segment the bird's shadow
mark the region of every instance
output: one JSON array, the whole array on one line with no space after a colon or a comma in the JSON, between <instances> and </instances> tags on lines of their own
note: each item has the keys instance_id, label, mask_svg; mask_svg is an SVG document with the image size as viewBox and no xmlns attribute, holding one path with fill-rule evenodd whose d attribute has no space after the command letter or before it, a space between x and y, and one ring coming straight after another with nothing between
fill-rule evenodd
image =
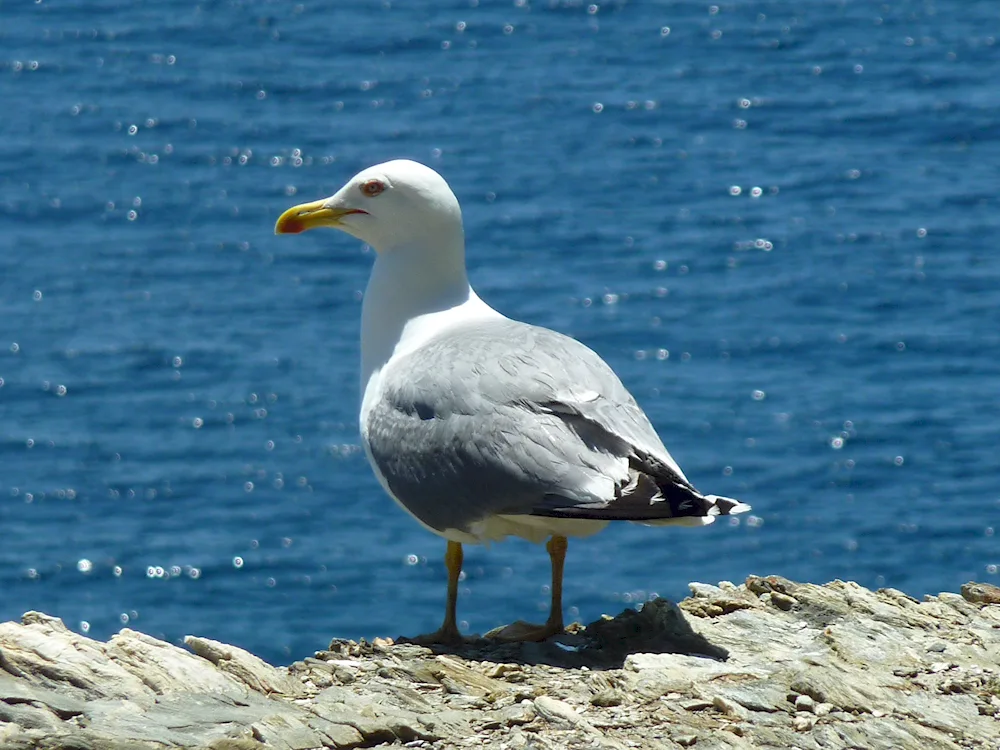
<instances>
[{"instance_id":1,"label":"bird's shadow","mask_svg":"<svg viewBox=\"0 0 1000 750\"><path fill-rule=\"evenodd\" d=\"M427 647L435 654L453 655L468 660L575 668L586 667L591 670L620 669L629 655L639 653L667 653L700 656L722 661L728 660L728 651L693 630L679 607L667 599L659 598L645 604L639 612L630 608L613 618L604 617L586 626L571 626L564 634L536 643L511 643L479 638L456 644L435 644Z\"/></svg>"}]
</instances>

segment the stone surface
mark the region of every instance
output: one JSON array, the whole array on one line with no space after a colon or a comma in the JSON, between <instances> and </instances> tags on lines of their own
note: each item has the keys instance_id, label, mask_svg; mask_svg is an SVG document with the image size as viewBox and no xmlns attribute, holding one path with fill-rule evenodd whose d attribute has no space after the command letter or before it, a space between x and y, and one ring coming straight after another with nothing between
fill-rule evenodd
<instances>
[{"instance_id":1,"label":"stone surface","mask_svg":"<svg viewBox=\"0 0 1000 750\"><path fill-rule=\"evenodd\" d=\"M0 748L62 750L162 750L167 747L206 750L304 750L388 746L446 750L481 746L514 750L580 748L749 748L953 750L960 748L1000 749L1000 589L978 582L919 602L892 588L874 592L852 583L798 584L777 576L751 577L743 584L691 584L692 597L678 604L658 600L538 644L502 644L483 640L432 649L377 638L374 643L334 641L328 650L286 667L275 667L238 648L205 638L187 637L188 650L124 629L104 644L72 632L56 619L36 612L0 626Z\"/></svg>"}]
</instances>

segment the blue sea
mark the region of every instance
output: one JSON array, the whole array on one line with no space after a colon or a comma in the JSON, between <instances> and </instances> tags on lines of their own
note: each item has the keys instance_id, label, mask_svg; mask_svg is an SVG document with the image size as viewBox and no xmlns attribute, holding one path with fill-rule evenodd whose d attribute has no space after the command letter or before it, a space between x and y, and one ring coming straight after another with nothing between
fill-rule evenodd
<instances>
[{"instance_id":1,"label":"blue sea","mask_svg":"<svg viewBox=\"0 0 1000 750\"><path fill-rule=\"evenodd\" d=\"M438 627L445 595L444 542L419 527L383 494L358 444L359 313L373 252L339 232L274 237L274 220L288 206L332 194L360 168L398 156L423 161L445 175L464 206L470 277L483 298L507 315L572 334L599 352L622 376L691 480L703 491L744 499L754 512L704 529L659 529L623 524L569 545L565 599L568 620L590 621L655 596L684 597L688 581L715 582L766 573L817 583L839 578L923 596L976 580L1000 584L1000 88L995 0L788 2L583 2L559 0L340 3L2 0L0 21L0 621L41 609L102 640L125 626L176 642L188 633L233 642L279 664L303 658L335 638L411 635ZM467 550L458 614L468 633L547 614L549 570L545 549L515 540Z\"/></svg>"}]
</instances>

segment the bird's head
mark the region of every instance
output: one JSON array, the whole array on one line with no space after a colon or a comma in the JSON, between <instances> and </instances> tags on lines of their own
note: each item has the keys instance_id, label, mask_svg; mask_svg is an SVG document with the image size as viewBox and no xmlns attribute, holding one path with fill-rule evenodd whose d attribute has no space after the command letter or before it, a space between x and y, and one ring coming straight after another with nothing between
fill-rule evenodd
<instances>
[{"instance_id":1,"label":"bird's head","mask_svg":"<svg viewBox=\"0 0 1000 750\"><path fill-rule=\"evenodd\" d=\"M380 253L386 253L400 247L442 242L443 238L462 243L462 219L458 201L445 180L431 168L410 160L394 160L367 168L356 175L331 197L291 207L280 216L275 225L275 234L293 234L319 227L331 227L342 230L368 244Z\"/></svg>"}]
</instances>

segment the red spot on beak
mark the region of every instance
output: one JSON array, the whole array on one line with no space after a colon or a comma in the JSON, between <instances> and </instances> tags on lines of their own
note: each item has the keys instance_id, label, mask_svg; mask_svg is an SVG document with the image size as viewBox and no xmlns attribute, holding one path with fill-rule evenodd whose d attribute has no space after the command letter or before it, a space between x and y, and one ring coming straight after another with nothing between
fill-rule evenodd
<instances>
[{"instance_id":1,"label":"red spot on beak","mask_svg":"<svg viewBox=\"0 0 1000 750\"><path fill-rule=\"evenodd\" d=\"M305 228L304 223L295 218L285 220L281 225L280 232L284 234L297 234L303 232Z\"/></svg>"}]
</instances>

